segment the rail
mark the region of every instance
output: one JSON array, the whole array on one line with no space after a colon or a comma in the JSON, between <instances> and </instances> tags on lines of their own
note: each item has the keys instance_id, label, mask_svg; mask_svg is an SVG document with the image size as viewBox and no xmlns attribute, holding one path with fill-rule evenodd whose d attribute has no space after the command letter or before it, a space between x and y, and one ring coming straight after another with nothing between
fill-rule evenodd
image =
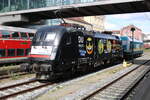
<instances>
[{"instance_id":1,"label":"rail","mask_svg":"<svg viewBox=\"0 0 150 100\"><path fill-rule=\"evenodd\" d=\"M16 84L8 86L2 87L0 89L0 94L1 92L0 99L0 100L3 99L1 100L13 97L24 93L38 89L49 85L52 85L54 83L39 83L39 81L37 85L36 81L37 83L37 80L31 80L29 81L23 82ZM24 89L24 88L17 91L15 91L16 88L22 86L23 86L26 85L28 86ZM14 89L15 92L9 93L7 93L8 88L9 89ZM35 83L35 86L33 86L33 83Z\"/></svg>"},{"instance_id":2,"label":"rail","mask_svg":"<svg viewBox=\"0 0 150 100\"><path fill-rule=\"evenodd\" d=\"M88 100L95 97L97 95L101 93L99 92L101 92L111 87L111 88L115 88L110 86L114 86L112 85L117 84L120 82L122 82L120 81L124 79L122 78L124 78L128 75L140 68L145 65L145 64L150 63L150 60L146 61L144 64L137 66L139 67L136 67L128 72L124 74L118 78L107 84L101 88L98 89L87 95L80 99L83 100ZM120 99L124 97L124 95L126 95L130 90L131 89L133 88L131 87L134 87L145 75L145 74L149 72L150 68L147 69L147 67L145 70L141 75L139 79L134 79L136 80L133 84L132 82L132 86L131 85L130 89L128 87L128 89L125 93L121 95L117 94L118 95L122 97L119 97ZM115 87L119 88L121 87L117 86ZM97 99L99 99L98 96ZM124 83L123 81L122 83Z\"/></svg>"}]
</instances>

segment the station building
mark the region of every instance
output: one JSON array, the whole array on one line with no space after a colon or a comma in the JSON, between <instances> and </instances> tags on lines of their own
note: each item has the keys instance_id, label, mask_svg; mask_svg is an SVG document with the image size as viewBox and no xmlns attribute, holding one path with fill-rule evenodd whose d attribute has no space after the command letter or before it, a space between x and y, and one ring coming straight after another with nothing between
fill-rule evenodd
<instances>
[{"instance_id":1,"label":"station building","mask_svg":"<svg viewBox=\"0 0 150 100\"><path fill-rule=\"evenodd\" d=\"M135 30L133 34L134 34L134 38L138 40L143 41L144 45L144 48L149 49L150 49L150 34L144 34L141 29L140 29L137 27L133 25L129 25L127 26L126 26L119 30L113 30L111 31L113 35L122 36L128 36L132 38L132 34L131 29L133 26L135 29Z\"/></svg>"},{"instance_id":2,"label":"station building","mask_svg":"<svg viewBox=\"0 0 150 100\"><path fill-rule=\"evenodd\" d=\"M47 7L54 6L66 5L75 4L87 3L92 2L99 1L97 0L1 0L0 5L0 13L15 11L23 10L32 9Z\"/></svg>"},{"instance_id":3,"label":"station building","mask_svg":"<svg viewBox=\"0 0 150 100\"><path fill-rule=\"evenodd\" d=\"M114 35L121 36L127 36L131 38L132 38L132 33L131 28L135 28L135 30L133 34L134 34L134 37L136 40L143 41L144 37L143 38L143 33L141 29L133 25L129 25L127 26L126 26L122 28L119 30L112 30L112 34Z\"/></svg>"},{"instance_id":4,"label":"station building","mask_svg":"<svg viewBox=\"0 0 150 100\"><path fill-rule=\"evenodd\" d=\"M105 20L105 16L90 16L88 17L78 17L68 18L64 18L65 22L67 23L71 23L78 24L84 26L87 30L91 30L100 31L100 32L105 30L104 24ZM42 20L39 22L34 23L30 25L24 26L22 27L28 27L32 28L37 29L40 27L48 25L50 26L53 25L58 25L62 23L62 20L60 19L52 19L48 20L44 20L44 21Z\"/></svg>"},{"instance_id":5,"label":"station building","mask_svg":"<svg viewBox=\"0 0 150 100\"><path fill-rule=\"evenodd\" d=\"M0 13L10 12L13 11L17 11L30 9L34 9L46 7L55 6L60 6L74 4L94 2L97 0L1 0L0 5ZM90 16L88 17L84 17L70 18L66 18L65 21L69 23L74 23L79 24L84 26L89 30L103 31L104 29L104 21L105 17L103 16ZM61 20L57 19L53 19L51 20L44 20L44 21L42 20L34 23L30 23L30 25L20 26L23 27L29 27L27 26L36 28L46 25L57 25L61 23Z\"/></svg>"},{"instance_id":6,"label":"station building","mask_svg":"<svg viewBox=\"0 0 150 100\"><path fill-rule=\"evenodd\" d=\"M132 38L132 33L131 28L135 28L135 30L133 34L134 34L134 37L136 40L143 41L143 33L141 29L133 25L129 25L125 27L123 27L120 31L120 35L123 36L128 36Z\"/></svg>"}]
</instances>

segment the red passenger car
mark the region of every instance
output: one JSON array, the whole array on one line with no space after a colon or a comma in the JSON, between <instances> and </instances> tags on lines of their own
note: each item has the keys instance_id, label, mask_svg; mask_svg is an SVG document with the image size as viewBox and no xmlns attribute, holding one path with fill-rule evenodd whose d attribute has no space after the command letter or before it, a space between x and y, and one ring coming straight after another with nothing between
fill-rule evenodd
<instances>
[{"instance_id":1,"label":"red passenger car","mask_svg":"<svg viewBox=\"0 0 150 100\"><path fill-rule=\"evenodd\" d=\"M22 28L12 27L4 26L0 26L0 63L6 63L19 62L23 61L27 59L27 56L30 51L30 49L31 41L36 31L37 30L32 29Z\"/></svg>"}]
</instances>

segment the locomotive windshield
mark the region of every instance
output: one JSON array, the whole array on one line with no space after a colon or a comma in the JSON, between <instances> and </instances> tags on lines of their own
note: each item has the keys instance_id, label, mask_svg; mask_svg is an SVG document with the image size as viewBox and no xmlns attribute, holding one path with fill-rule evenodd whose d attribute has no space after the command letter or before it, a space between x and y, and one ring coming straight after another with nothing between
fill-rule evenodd
<instances>
[{"instance_id":1,"label":"locomotive windshield","mask_svg":"<svg viewBox=\"0 0 150 100\"><path fill-rule=\"evenodd\" d=\"M40 41L42 36L42 32L37 32L34 37L33 40L33 42L38 41Z\"/></svg>"},{"instance_id":2,"label":"locomotive windshield","mask_svg":"<svg viewBox=\"0 0 150 100\"><path fill-rule=\"evenodd\" d=\"M45 41L53 41L55 39L56 33L50 32L51 33L47 33L45 39Z\"/></svg>"},{"instance_id":3,"label":"locomotive windshield","mask_svg":"<svg viewBox=\"0 0 150 100\"><path fill-rule=\"evenodd\" d=\"M33 42L34 42L38 41L36 42L41 41L54 41L55 37L56 37L56 33L54 32L44 32L46 33L42 32L37 32L33 40Z\"/></svg>"}]
</instances>

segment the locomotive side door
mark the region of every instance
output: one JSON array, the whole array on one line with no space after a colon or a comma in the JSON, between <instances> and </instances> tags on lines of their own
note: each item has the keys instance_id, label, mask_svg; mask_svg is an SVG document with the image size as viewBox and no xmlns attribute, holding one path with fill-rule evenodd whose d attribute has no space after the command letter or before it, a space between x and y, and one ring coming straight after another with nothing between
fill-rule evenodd
<instances>
[{"instance_id":1,"label":"locomotive side door","mask_svg":"<svg viewBox=\"0 0 150 100\"><path fill-rule=\"evenodd\" d=\"M62 57L65 63L68 64L72 63L75 59L75 55L76 53L75 52L76 50L74 42L73 35L70 33L66 33L63 38L63 39L62 43L63 41L62 46L62 50L61 54L62 52Z\"/></svg>"}]
</instances>

